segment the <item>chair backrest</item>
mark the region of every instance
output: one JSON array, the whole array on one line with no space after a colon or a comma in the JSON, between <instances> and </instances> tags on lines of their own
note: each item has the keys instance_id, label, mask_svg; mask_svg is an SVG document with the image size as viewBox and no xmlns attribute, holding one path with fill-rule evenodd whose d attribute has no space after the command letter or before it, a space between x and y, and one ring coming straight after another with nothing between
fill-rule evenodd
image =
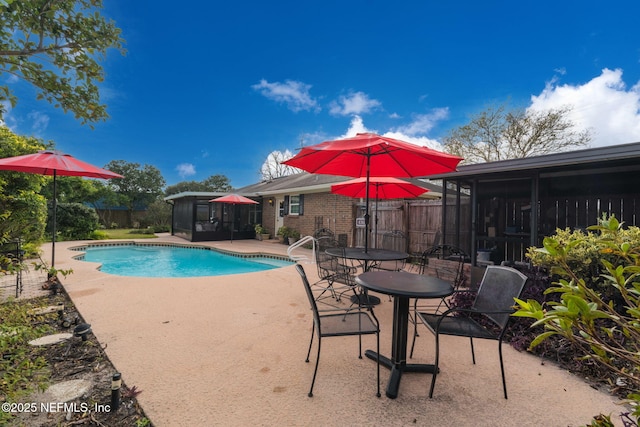
<instances>
[{"instance_id":1,"label":"chair backrest","mask_svg":"<svg viewBox=\"0 0 640 427\"><path fill-rule=\"evenodd\" d=\"M486 270L480 285L473 307L481 311L507 311L511 313L515 311L514 307L515 303L514 299L520 296L528 277L514 268L502 266L486 266ZM510 318L510 313L503 314L487 314L486 316L504 330Z\"/></svg>"},{"instance_id":2,"label":"chair backrest","mask_svg":"<svg viewBox=\"0 0 640 427\"><path fill-rule=\"evenodd\" d=\"M382 247L383 249L399 251L406 252L407 248L407 239L405 235L402 231L398 230L392 230L394 231L387 232L383 234L382 243Z\"/></svg>"},{"instance_id":3,"label":"chair backrest","mask_svg":"<svg viewBox=\"0 0 640 427\"><path fill-rule=\"evenodd\" d=\"M334 239L334 234L332 230L326 228L322 228L315 231L313 236L317 239L323 238L327 237L328 238Z\"/></svg>"},{"instance_id":4,"label":"chair backrest","mask_svg":"<svg viewBox=\"0 0 640 427\"><path fill-rule=\"evenodd\" d=\"M455 262L455 264L444 269L442 276L436 266L431 266L435 271L436 276L451 281L456 290L465 282L464 271L464 263L470 261L469 256L461 249L452 245L434 245L423 252L420 262L419 274L431 273L427 269L430 259L437 259Z\"/></svg>"},{"instance_id":5,"label":"chair backrest","mask_svg":"<svg viewBox=\"0 0 640 427\"><path fill-rule=\"evenodd\" d=\"M326 253L327 249L341 246L333 237L327 236L316 238L315 252L316 250L315 257L319 278L325 278L331 275L336 271L338 262L337 258Z\"/></svg>"},{"instance_id":6,"label":"chair backrest","mask_svg":"<svg viewBox=\"0 0 640 427\"><path fill-rule=\"evenodd\" d=\"M306 293L310 303L311 308L313 312L314 322L318 329L319 332L320 328L320 318L318 309L316 301L312 292L311 287L303 267L299 264L296 264L296 268L301 277Z\"/></svg>"}]
</instances>

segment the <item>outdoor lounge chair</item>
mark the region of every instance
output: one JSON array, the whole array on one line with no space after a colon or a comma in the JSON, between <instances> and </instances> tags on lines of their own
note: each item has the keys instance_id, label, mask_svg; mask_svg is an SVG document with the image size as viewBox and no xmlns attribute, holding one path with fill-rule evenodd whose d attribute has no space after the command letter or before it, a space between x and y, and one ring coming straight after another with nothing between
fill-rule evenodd
<instances>
[{"instance_id":1,"label":"outdoor lounge chair","mask_svg":"<svg viewBox=\"0 0 640 427\"><path fill-rule=\"evenodd\" d=\"M313 398L313 389L317 374L320 356L322 337L358 336L359 344L359 358L362 359L362 335L376 335L376 345L378 355L380 350L379 327L379 323L371 307L366 308L370 312L362 311L361 306L357 309L337 310L327 313L320 314L318 307L305 272L302 266L298 264L296 268L301 277L313 314L313 325L310 343L307 355L305 362L309 363L309 358L315 334L317 333L318 337L317 352L316 361L312 381L308 396ZM377 372L377 396L380 397L380 365L378 359L376 364Z\"/></svg>"},{"instance_id":2,"label":"outdoor lounge chair","mask_svg":"<svg viewBox=\"0 0 640 427\"><path fill-rule=\"evenodd\" d=\"M514 311L515 298L519 297L527 280L527 276L517 270L510 267L498 266L487 266L475 300L471 308L467 309L453 307L441 314L418 312L417 316L435 335L435 367L428 396L432 398L438 371L440 352L440 335L450 335L470 338L472 360L475 365L475 355L473 343L474 338L497 340L504 396L507 400L507 392L502 353L502 340L511 316Z\"/></svg>"}]
</instances>

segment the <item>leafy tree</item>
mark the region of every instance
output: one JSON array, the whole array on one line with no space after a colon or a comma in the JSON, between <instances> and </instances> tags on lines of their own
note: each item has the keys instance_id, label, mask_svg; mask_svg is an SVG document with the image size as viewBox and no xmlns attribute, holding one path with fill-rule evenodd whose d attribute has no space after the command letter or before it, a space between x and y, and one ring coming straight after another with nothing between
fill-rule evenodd
<instances>
[{"instance_id":1,"label":"leafy tree","mask_svg":"<svg viewBox=\"0 0 640 427\"><path fill-rule=\"evenodd\" d=\"M260 172L261 179L265 181L269 181L276 178L289 175L300 172L300 170L287 165L282 164L282 162L294 156L288 149L283 152L275 150L271 152L261 167Z\"/></svg>"},{"instance_id":2,"label":"leafy tree","mask_svg":"<svg viewBox=\"0 0 640 427\"><path fill-rule=\"evenodd\" d=\"M567 117L571 108L567 107L545 111L532 111L518 110L506 112L505 105L494 108L489 108L471 119L469 123L453 130L443 139L445 151L464 158L466 163L476 163L487 162L549 154L584 146L590 142L591 137L589 131L578 131L574 129L574 125Z\"/></svg>"},{"instance_id":3,"label":"leafy tree","mask_svg":"<svg viewBox=\"0 0 640 427\"><path fill-rule=\"evenodd\" d=\"M161 229L169 229L171 224L171 217L172 211L171 206L163 200L159 199L149 205L143 220L146 225Z\"/></svg>"},{"instance_id":4,"label":"leafy tree","mask_svg":"<svg viewBox=\"0 0 640 427\"><path fill-rule=\"evenodd\" d=\"M94 179L71 176L58 176L56 180L56 192L58 203L91 203L97 200L99 196L99 188L94 185ZM43 187L41 194L45 196L48 200L52 200L53 196L53 184L52 180Z\"/></svg>"},{"instance_id":5,"label":"leafy tree","mask_svg":"<svg viewBox=\"0 0 640 427\"><path fill-rule=\"evenodd\" d=\"M49 178L41 175L9 171L0 171L0 235L10 238L20 237L25 242L40 242L43 236L47 214L46 199L40 193L41 187ZM0 126L0 158L11 157L26 154L34 153L47 147L43 142L35 138L19 136L10 131L6 126Z\"/></svg>"},{"instance_id":6,"label":"leafy tree","mask_svg":"<svg viewBox=\"0 0 640 427\"><path fill-rule=\"evenodd\" d=\"M229 192L233 190L233 188L230 183L229 179L224 175L215 174L209 177L202 181L202 183L206 189L205 191L210 191Z\"/></svg>"},{"instance_id":7,"label":"leafy tree","mask_svg":"<svg viewBox=\"0 0 640 427\"><path fill-rule=\"evenodd\" d=\"M233 190L227 177L223 175L213 175L200 182L196 181L183 181L167 187L165 191L165 197L183 192L229 192Z\"/></svg>"},{"instance_id":8,"label":"leafy tree","mask_svg":"<svg viewBox=\"0 0 640 427\"><path fill-rule=\"evenodd\" d=\"M105 207L120 206L120 199L117 193L104 180L85 180L92 188L88 195L87 201L92 205L99 217L102 224L106 227L111 227L112 223L112 215L113 211L110 209L105 209Z\"/></svg>"},{"instance_id":9,"label":"leafy tree","mask_svg":"<svg viewBox=\"0 0 640 427\"><path fill-rule=\"evenodd\" d=\"M146 165L142 166L138 163L133 163L122 160L115 160L108 163L105 168L123 176L125 178L109 180L107 185L118 195L118 203L123 206L127 207L129 225L132 225L133 210L137 208L145 208L162 195L162 189L165 185L165 181L159 169L151 165Z\"/></svg>"},{"instance_id":10,"label":"leafy tree","mask_svg":"<svg viewBox=\"0 0 640 427\"><path fill-rule=\"evenodd\" d=\"M115 24L98 13L102 6L102 0L5 0L0 3L0 71L20 78L34 85L38 91L37 99L44 99L67 112L71 111L84 124L107 119L106 105L100 103L100 96L97 83L104 81L103 70L98 61L105 56L109 48L116 48L123 54L121 31ZM14 107L17 100L8 85L0 86L0 101L10 101ZM0 119L5 111L0 106Z\"/></svg>"},{"instance_id":11,"label":"leafy tree","mask_svg":"<svg viewBox=\"0 0 640 427\"><path fill-rule=\"evenodd\" d=\"M99 219L94 209L86 206L80 203L59 203L57 211L57 224L56 228L60 236L64 240L78 240L90 238L91 233L99 227Z\"/></svg>"}]
</instances>

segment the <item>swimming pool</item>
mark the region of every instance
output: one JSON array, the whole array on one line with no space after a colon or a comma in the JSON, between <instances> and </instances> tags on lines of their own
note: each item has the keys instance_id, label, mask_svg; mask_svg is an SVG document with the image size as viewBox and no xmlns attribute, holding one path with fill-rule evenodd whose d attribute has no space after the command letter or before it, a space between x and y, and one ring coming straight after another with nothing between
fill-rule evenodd
<instances>
[{"instance_id":1,"label":"swimming pool","mask_svg":"<svg viewBox=\"0 0 640 427\"><path fill-rule=\"evenodd\" d=\"M131 244L114 245L90 245L73 249L82 250L84 254L75 258L85 261L101 263L100 271L107 273L121 276L144 277L196 277L238 274L263 271L290 265L294 262L283 257L256 255L227 254L216 250L204 247L188 247L175 245Z\"/></svg>"}]
</instances>

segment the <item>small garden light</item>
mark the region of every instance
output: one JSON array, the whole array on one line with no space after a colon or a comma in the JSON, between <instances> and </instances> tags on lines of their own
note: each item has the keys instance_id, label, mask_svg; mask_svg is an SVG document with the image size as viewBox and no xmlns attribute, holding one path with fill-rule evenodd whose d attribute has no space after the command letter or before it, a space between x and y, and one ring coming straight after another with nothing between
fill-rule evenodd
<instances>
[{"instance_id":1,"label":"small garden light","mask_svg":"<svg viewBox=\"0 0 640 427\"><path fill-rule=\"evenodd\" d=\"M121 375L121 373L117 372L112 376L111 393L111 402L110 411L115 412L119 408L120 402Z\"/></svg>"},{"instance_id":2,"label":"small garden light","mask_svg":"<svg viewBox=\"0 0 640 427\"><path fill-rule=\"evenodd\" d=\"M91 331L91 325L86 323L81 323L74 328L74 336L82 338L82 342L87 340L87 336Z\"/></svg>"}]
</instances>

